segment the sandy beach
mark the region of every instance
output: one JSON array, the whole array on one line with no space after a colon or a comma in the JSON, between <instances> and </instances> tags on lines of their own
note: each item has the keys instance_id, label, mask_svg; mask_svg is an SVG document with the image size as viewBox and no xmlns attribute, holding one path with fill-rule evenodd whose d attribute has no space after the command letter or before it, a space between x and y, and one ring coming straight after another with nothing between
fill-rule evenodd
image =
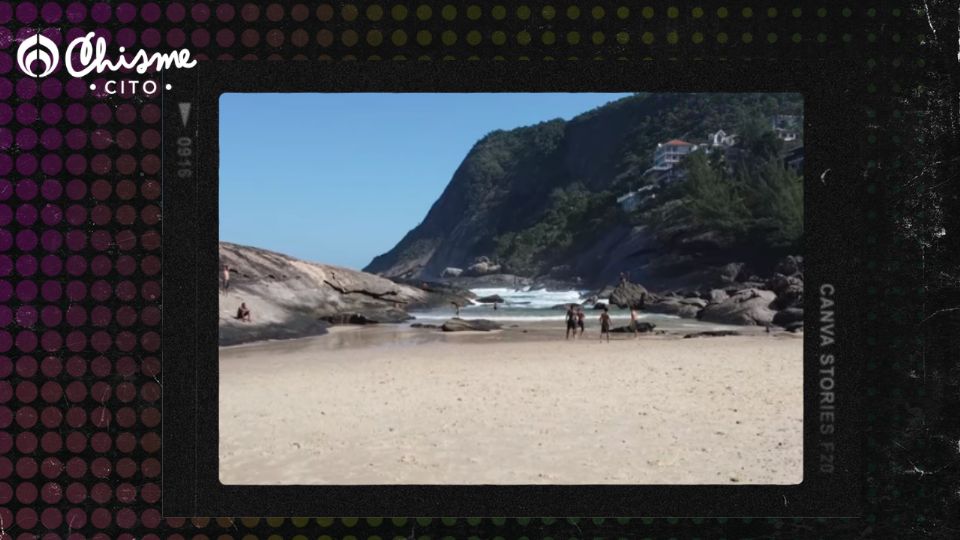
<instances>
[{"instance_id":1,"label":"sandy beach","mask_svg":"<svg viewBox=\"0 0 960 540\"><path fill-rule=\"evenodd\" d=\"M598 343L595 333L575 342L562 340L562 332L507 330L489 333L449 333L383 325L376 327L340 327L327 336L220 348L220 481L229 484L793 484L802 481L802 336L783 333L689 339L674 335L615 336L610 343Z\"/></svg>"}]
</instances>

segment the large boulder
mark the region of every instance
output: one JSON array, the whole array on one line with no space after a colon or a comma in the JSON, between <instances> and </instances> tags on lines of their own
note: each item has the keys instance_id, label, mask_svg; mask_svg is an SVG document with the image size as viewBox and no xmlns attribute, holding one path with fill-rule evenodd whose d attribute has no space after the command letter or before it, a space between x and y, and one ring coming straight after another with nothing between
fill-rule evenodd
<instances>
[{"instance_id":1,"label":"large boulder","mask_svg":"<svg viewBox=\"0 0 960 540\"><path fill-rule=\"evenodd\" d=\"M446 332L471 331L486 331L497 330L501 328L499 324L493 321L482 319L473 319L469 320L458 318L451 318L444 322L440 329Z\"/></svg>"},{"instance_id":2,"label":"large boulder","mask_svg":"<svg viewBox=\"0 0 960 540\"><path fill-rule=\"evenodd\" d=\"M773 291L777 296L774 307L781 310L792 307L802 307L804 285L802 280L798 274L788 276L780 273L775 273L773 277L769 279L765 282L765 288Z\"/></svg>"},{"instance_id":3,"label":"large boulder","mask_svg":"<svg viewBox=\"0 0 960 540\"><path fill-rule=\"evenodd\" d=\"M704 295L709 304L714 304L722 302L728 298L729 298L729 294L725 291L721 289L712 289Z\"/></svg>"},{"instance_id":4,"label":"large boulder","mask_svg":"<svg viewBox=\"0 0 960 540\"><path fill-rule=\"evenodd\" d=\"M732 262L725 265L719 269L719 277L721 282L726 283L734 283L744 281L746 280L745 269L745 264L741 262Z\"/></svg>"},{"instance_id":5,"label":"large boulder","mask_svg":"<svg viewBox=\"0 0 960 540\"><path fill-rule=\"evenodd\" d=\"M500 296L496 294L477 298L476 302L483 303L504 303L504 299Z\"/></svg>"},{"instance_id":6,"label":"large boulder","mask_svg":"<svg viewBox=\"0 0 960 540\"><path fill-rule=\"evenodd\" d=\"M621 308L642 308L650 296L646 288L639 284L625 281L617 286L611 293L609 297L610 303Z\"/></svg>"},{"instance_id":7,"label":"large boulder","mask_svg":"<svg viewBox=\"0 0 960 540\"><path fill-rule=\"evenodd\" d=\"M481 276L499 273L501 269L501 265L487 261L483 261L472 264L468 267L463 274L469 276Z\"/></svg>"},{"instance_id":8,"label":"large boulder","mask_svg":"<svg viewBox=\"0 0 960 540\"><path fill-rule=\"evenodd\" d=\"M646 322L638 322L636 328L637 332L644 333L651 332L655 329L656 325ZM634 329L629 325L612 328L611 332L616 333L635 333Z\"/></svg>"},{"instance_id":9,"label":"large boulder","mask_svg":"<svg viewBox=\"0 0 960 540\"><path fill-rule=\"evenodd\" d=\"M787 308L776 313L772 321L775 324L779 326L786 327L793 323L800 322L802 325L803 319L803 309L799 308Z\"/></svg>"},{"instance_id":10,"label":"large boulder","mask_svg":"<svg viewBox=\"0 0 960 540\"><path fill-rule=\"evenodd\" d=\"M803 256L788 256L777 263L774 272L789 276L803 273Z\"/></svg>"},{"instance_id":11,"label":"large boulder","mask_svg":"<svg viewBox=\"0 0 960 540\"><path fill-rule=\"evenodd\" d=\"M454 267L446 267L441 273L441 277L460 277L463 273L463 269Z\"/></svg>"},{"instance_id":12,"label":"large boulder","mask_svg":"<svg viewBox=\"0 0 960 540\"><path fill-rule=\"evenodd\" d=\"M647 312L679 316L683 318L697 318L698 313L707 305L705 300L698 298L680 298L673 296L668 296L646 304L643 309Z\"/></svg>"},{"instance_id":13,"label":"large boulder","mask_svg":"<svg viewBox=\"0 0 960 540\"><path fill-rule=\"evenodd\" d=\"M707 305L700 313L699 318L706 322L734 325L757 325L768 326L773 323L775 311L770 307L777 295L771 291L752 288L739 291L720 303Z\"/></svg>"}]
</instances>

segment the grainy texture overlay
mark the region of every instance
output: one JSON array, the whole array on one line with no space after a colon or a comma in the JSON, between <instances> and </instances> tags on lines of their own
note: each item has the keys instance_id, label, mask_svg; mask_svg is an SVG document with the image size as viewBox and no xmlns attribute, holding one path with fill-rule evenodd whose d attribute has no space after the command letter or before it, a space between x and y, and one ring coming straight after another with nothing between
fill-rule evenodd
<instances>
[{"instance_id":1,"label":"grainy texture overlay","mask_svg":"<svg viewBox=\"0 0 960 540\"><path fill-rule=\"evenodd\" d=\"M378 2L162 2L0 2L0 406L0 534L8 538L118 536L126 538L391 537L804 537L952 538L958 534L958 427L960 380L957 359L960 313L960 192L957 182L960 127L957 1L919 0L912 2ZM25 76L17 67L18 45L38 32L60 46L90 30L108 39L111 46L151 51L188 48L206 61L277 60L356 62L414 60L465 63L471 60L615 62L619 59L701 58L705 61L756 61L774 70L821 57L839 60L866 76L860 113L864 128L858 141L873 158L859 165L866 180L861 200L876 228L862 239L868 256L862 278L870 288L858 309L871 325L863 390L870 412L865 418L866 510L862 520L688 519L225 518L163 519L160 514L160 284L161 280L159 96L106 96L60 69L43 78Z\"/></svg>"}]
</instances>

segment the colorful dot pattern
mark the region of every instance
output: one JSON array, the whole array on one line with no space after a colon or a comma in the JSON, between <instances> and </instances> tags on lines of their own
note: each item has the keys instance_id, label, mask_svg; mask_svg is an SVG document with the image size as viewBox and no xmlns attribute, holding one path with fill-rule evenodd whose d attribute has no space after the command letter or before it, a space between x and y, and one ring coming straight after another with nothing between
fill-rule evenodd
<instances>
[{"instance_id":1,"label":"colorful dot pattern","mask_svg":"<svg viewBox=\"0 0 960 540\"><path fill-rule=\"evenodd\" d=\"M865 522L849 520L708 519L418 518L162 518L160 514L161 332L160 137L158 100L148 96L108 96L60 70L41 81L24 76L15 66L16 45L38 31L59 45L91 30L115 47L161 50L188 47L203 61L270 60L329 61L423 60L430 61L508 60L745 59L791 61L838 56L873 75L864 100L865 116L891 115L887 94L902 94L909 67L921 60L916 48L926 38L923 25L908 21L913 8L885 3L800 2L773 6L748 2L375 2L39 2L0 2L0 342L0 536L4 538L244 538L452 538L691 537L709 529L728 537L833 537L834 531L864 531ZM918 518L883 511L891 494L872 483L866 522ZM878 181L868 182L864 202L883 207ZM861 143L876 148L890 135L873 129ZM884 440L874 433L868 441L868 458L882 451ZM874 237L872 266L881 268L882 242ZM885 367L872 363L868 370L875 375Z\"/></svg>"}]
</instances>

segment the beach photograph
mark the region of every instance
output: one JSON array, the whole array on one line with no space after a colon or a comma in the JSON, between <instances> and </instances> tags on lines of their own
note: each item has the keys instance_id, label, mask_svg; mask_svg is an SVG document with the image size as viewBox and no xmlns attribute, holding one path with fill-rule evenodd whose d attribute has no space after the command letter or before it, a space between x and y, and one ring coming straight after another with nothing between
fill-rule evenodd
<instances>
[{"instance_id":1,"label":"beach photograph","mask_svg":"<svg viewBox=\"0 0 960 540\"><path fill-rule=\"evenodd\" d=\"M219 98L219 479L227 485L392 485L799 484L803 479L803 100L801 94L779 93L226 93Z\"/></svg>"}]
</instances>

